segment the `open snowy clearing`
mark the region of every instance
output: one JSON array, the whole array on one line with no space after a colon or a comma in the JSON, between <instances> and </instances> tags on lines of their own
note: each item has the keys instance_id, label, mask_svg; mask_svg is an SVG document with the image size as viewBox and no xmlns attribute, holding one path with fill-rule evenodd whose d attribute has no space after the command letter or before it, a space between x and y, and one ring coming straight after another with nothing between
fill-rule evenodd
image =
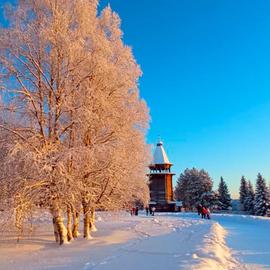
<instances>
[{"instance_id":1,"label":"open snowy clearing","mask_svg":"<svg viewBox=\"0 0 270 270\"><path fill-rule=\"evenodd\" d=\"M133 218L126 213L97 213L97 220L98 231L92 234L94 239L88 241L79 239L64 247L59 247L53 242L52 229L47 216L40 218L35 232L35 236L29 237L17 244L6 237L1 239L0 246L0 269L21 269L25 270L40 269L50 269L115 270L124 267L131 270L146 269L259 269L270 269L270 261L269 256L270 250L269 237L270 220L250 217L229 215L214 215L212 220L200 220L196 214L159 214L154 217L147 217L143 215Z\"/></svg>"}]
</instances>

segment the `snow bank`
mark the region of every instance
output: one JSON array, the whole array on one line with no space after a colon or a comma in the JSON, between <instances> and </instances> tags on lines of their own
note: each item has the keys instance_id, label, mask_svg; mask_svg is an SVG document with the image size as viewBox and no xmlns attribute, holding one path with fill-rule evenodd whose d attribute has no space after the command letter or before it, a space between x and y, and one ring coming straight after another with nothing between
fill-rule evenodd
<instances>
[{"instance_id":1,"label":"snow bank","mask_svg":"<svg viewBox=\"0 0 270 270\"><path fill-rule=\"evenodd\" d=\"M215 270L244 269L232 256L231 251L227 246L225 240L226 234L227 236L227 231L218 223L214 223L211 227L210 232L204 236L203 241L202 239L202 244L192 256L192 258L196 260L198 264L192 265L190 269L197 270L211 270L211 269Z\"/></svg>"}]
</instances>

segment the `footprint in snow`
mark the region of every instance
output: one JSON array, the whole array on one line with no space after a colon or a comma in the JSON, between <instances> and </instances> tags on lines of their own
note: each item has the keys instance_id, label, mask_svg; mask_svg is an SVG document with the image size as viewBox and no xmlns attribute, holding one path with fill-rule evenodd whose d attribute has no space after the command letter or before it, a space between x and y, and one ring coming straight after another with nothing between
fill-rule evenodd
<instances>
[{"instance_id":1,"label":"footprint in snow","mask_svg":"<svg viewBox=\"0 0 270 270\"><path fill-rule=\"evenodd\" d=\"M194 259L198 259L199 258L197 254L195 253L193 254L192 255L193 260Z\"/></svg>"},{"instance_id":2,"label":"footprint in snow","mask_svg":"<svg viewBox=\"0 0 270 270\"><path fill-rule=\"evenodd\" d=\"M89 262L85 263L85 265L83 269L84 270L91 270L94 266L95 268L96 264L92 262Z\"/></svg>"}]
</instances>

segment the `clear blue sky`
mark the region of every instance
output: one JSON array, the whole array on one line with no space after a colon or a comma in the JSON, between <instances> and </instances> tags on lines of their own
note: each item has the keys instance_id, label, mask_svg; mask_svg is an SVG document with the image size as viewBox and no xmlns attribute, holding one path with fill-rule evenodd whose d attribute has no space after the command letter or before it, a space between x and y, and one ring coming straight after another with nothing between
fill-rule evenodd
<instances>
[{"instance_id":1,"label":"clear blue sky","mask_svg":"<svg viewBox=\"0 0 270 270\"><path fill-rule=\"evenodd\" d=\"M148 102L152 119L147 141L153 145L161 135L169 158L177 175L188 167L204 168L208 171L216 186L220 176L225 178L234 197L237 196L241 174L254 182L258 172L262 173L266 179L270 180L270 15L270 1L265 0L120 0L101 0L101 8L108 3L121 16L125 42L132 47L135 56L143 71L143 76L140 81L141 96ZM0 1L2 3L15 1Z\"/></svg>"},{"instance_id":2,"label":"clear blue sky","mask_svg":"<svg viewBox=\"0 0 270 270\"><path fill-rule=\"evenodd\" d=\"M164 142L169 158L174 164L174 170L178 175L187 167L205 168L217 184L221 175L226 180L234 196L238 195L239 182L242 174L254 182L258 172L262 173L266 179L270 180L270 1L238 0L137 0L103 0L101 5L110 2L111 7L121 16L125 42L132 46L135 56L143 71L143 76L140 81L141 96L147 101L152 116L151 127L147 138L149 143L155 143L160 134Z\"/></svg>"}]
</instances>

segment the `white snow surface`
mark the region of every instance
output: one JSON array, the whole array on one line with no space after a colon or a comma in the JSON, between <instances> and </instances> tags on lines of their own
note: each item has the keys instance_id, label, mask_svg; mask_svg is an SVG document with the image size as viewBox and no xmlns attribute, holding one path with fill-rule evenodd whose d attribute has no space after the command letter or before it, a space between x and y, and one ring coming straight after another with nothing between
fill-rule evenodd
<instances>
[{"instance_id":1,"label":"white snow surface","mask_svg":"<svg viewBox=\"0 0 270 270\"><path fill-rule=\"evenodd\" d=\"M231 215L213 215L212 220L202 220L195 214L184 213L170 214L159 214L147 217L142 213L138 216L132 216L124 212L113 213L99 212L96 219L98 231L92 233L93 239L87 240L80 238L67 245L60 247L53 242L52 226L49 215L44 214L36 219L34 235L27 237L18 243L9 235L0 235L0 269L33 270L45 269L90 270L113 270L126 269L133 270L186 269L190 270L255 269L270 269L270 243L269 239L270 219Z\"/></svg>"}]
</instances>

